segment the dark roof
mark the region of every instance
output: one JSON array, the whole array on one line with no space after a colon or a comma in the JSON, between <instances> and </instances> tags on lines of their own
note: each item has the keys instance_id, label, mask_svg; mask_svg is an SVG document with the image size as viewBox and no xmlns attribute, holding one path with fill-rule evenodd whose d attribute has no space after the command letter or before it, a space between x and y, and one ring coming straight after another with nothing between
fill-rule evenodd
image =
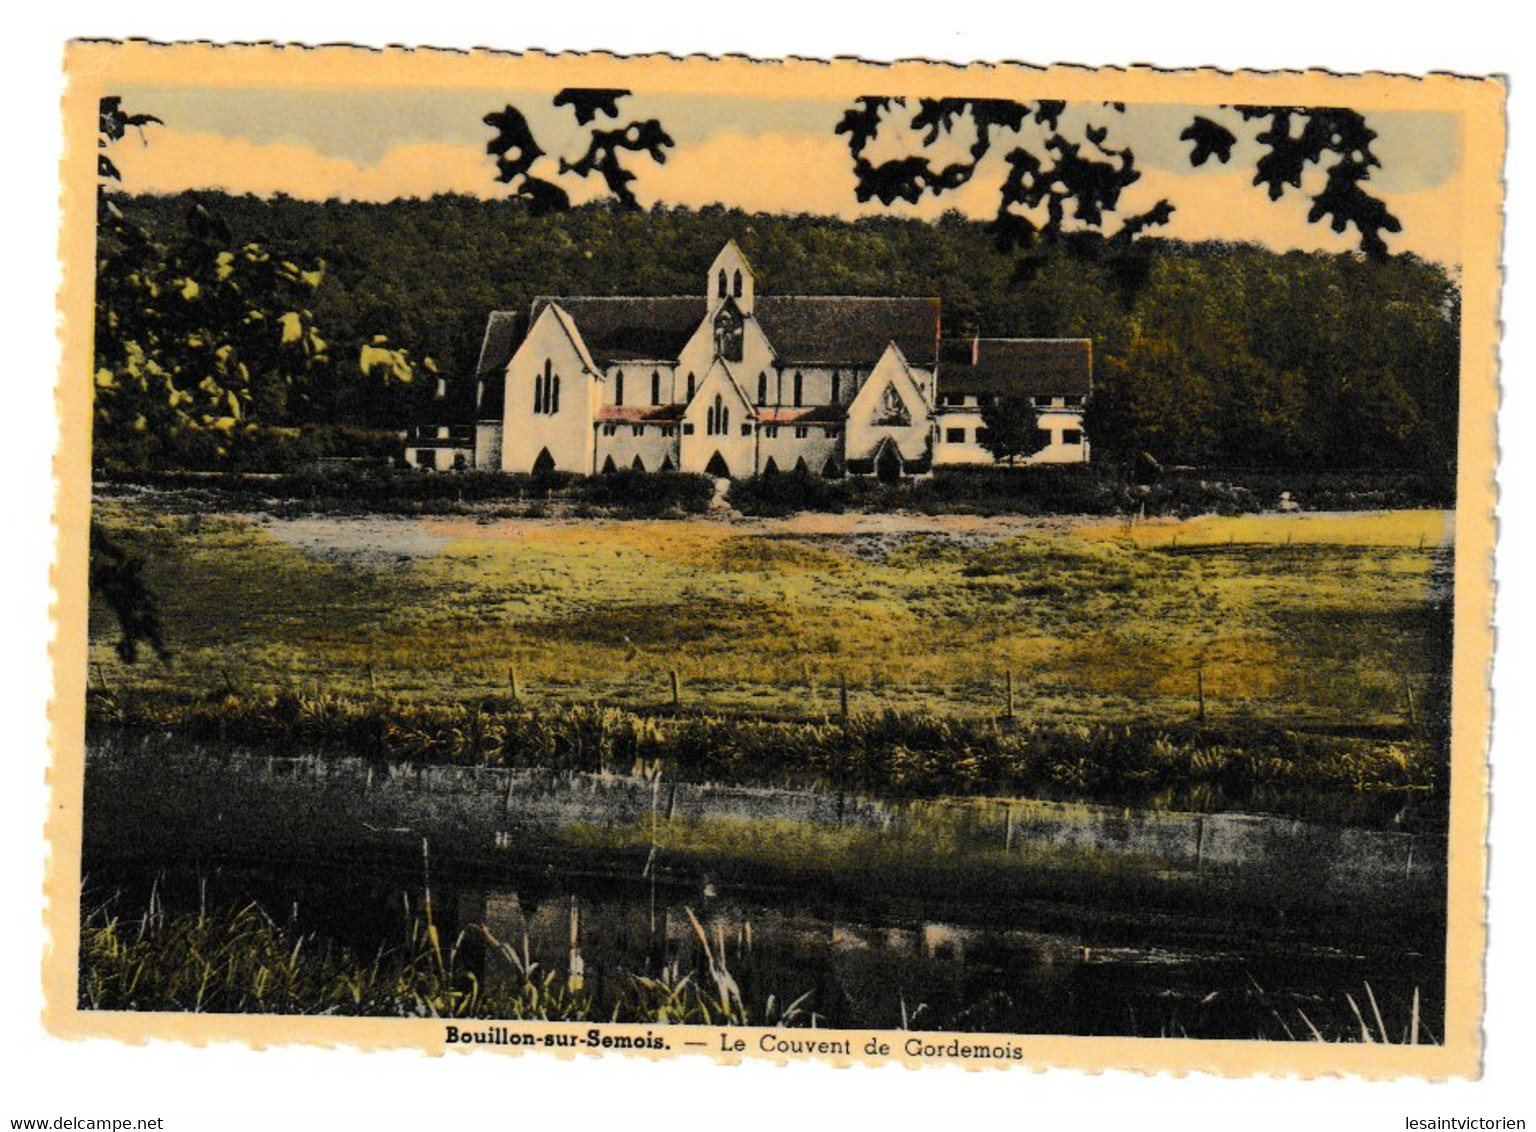
<instances>
[{"instance_id":1,"label":"dark roof","mask_svg":"<svg viewBox=\"0 0 1536 1132\"><path fill-rule=\"evenodd\" d=\"M754 410L756 417L761 423L769 425L808 424L841 424L847 421L847 409L840 405L823 405L800 408L758 408Z\"/></svg>"},{"instance_id":2,"label":"dark roof","mask_svg":"<svg viewBox=\"0 0 1536 1132\"><path fill-rule=\"evenodd\" d=\"M874 366L888 344L894 341L911 364L932 368L937 358L941 302L936 298L884 298L796 296L758 296L753 312L782 365L815 364Z\"/></svg>"},{"instance_id":3,"label":"dark roof","mask_svg":"<svg viewBox=\"0 0 1536 1132\"><path fill-rule=\"evenodd\" d=\"M545 297L534 299L530 314L530 326L547 303L555 302L571 316L594 360L603 366L632 360L653 361L674 361L705 317L707 306L703 297L680 296L670 297Z\"/></svg>"},{"instance_id":4,"label":"dark roof","mask_svg":"<svg viewBox=\"0 0 1536 1132\"><path fill-rule=\"evenodd\" d=\"M489 316L475 373L479 376L494 371L503 371L514 354L518 341L519 314L515 311L492 311Z\"/></svg>"},{"instance_id":5,"label":"dark roof","mask_svg":"<svg viewBox=\"0 0 1536 1132\"><path fill-rule=\"evenodd\" d=\"M681 420L686 406L674 404L672 405L627 407L609 406L600 406L596 412L596 420L605 423L668 423Z\"/></svg>"},{"instance_id":6,"label":"dark roof","mask_svg":"<svg viewBox=\"0 0 1536 1132\"><path fill-rule=\"evenodd\" d=\"M937 375L937 391L941 394L1087 395L1091 390L1092 352L1090 339L982 339L946 340Z\"/></svg>"}]
</instances>

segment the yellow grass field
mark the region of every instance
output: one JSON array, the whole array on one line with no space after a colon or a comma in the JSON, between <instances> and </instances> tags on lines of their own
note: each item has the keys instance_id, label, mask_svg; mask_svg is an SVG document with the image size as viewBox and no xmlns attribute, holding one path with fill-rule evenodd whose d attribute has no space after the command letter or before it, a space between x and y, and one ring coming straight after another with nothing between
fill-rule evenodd
<instances>
[{"instance_id":1,"label":"yellow grass field","mask_svg":"<svg viewBox=\"0 0 1536 1132\"><path fill-rule=\"evenodd\" d=\"M1448 662L1441 644L1453 514L1431 511L1144 521L809 514L782 520L639 521L198 515L153 496L98 499L96 518L144 563L144 577L158 598L171 657L123 665L113 647L118 628L100 601L91 606L92 683L112 687L369 692L438 703L508 693L512 671L528 703L598 701L642 708L670 702L673 670L685 705L777 716L812 716L836 710L844 681L853 710L891 707L962 715L1000 712L1010 672L1019 715L1072 720L1192 718L1202 688L1208 717L1241 716L1286 724L1352 727L1399 724L1430 702L1432 674Z\"/></svg>"}]
</instances>

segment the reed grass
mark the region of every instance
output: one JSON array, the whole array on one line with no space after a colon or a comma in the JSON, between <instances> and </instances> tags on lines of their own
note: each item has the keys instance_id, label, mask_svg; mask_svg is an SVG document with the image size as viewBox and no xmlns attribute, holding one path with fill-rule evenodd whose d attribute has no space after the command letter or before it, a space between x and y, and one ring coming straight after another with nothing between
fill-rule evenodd
<instances>
[{"instance_id":1,"label":"reed grass","mask_svg":"<svg viewBox=\"0 0 1536 1132\"><path fill-rule=\"evenodd\" d=\"M1188 811L1261 811L1361 825L1433 826L1441 819L1435 784L1437 746L1427 736L1411 733L1363 736L1315 734L1247 721L1191 721L1176 725L1051 723L1022 719L960 719L929 712L855 712L816 719L764 719L665 706L646 712L593 704L528 708L509 697L433 706L389 697L299 693L192 696L172 692L104 689L88 696L87 719L92 736L172 736L167 753L180 741L272 751L361 756L396 763L461 764L629 774L653 771L673 779L846 791L893 799L998 795Z\"/></svg>"},{"instance_id":2,"label":"reed grass","mask_svg":"<svg viewBox=\"0 0 1536 1132\"><path fill-rule=\"evenodd\" d=\"M172 913L153 890L143 910L126 917L113 910L115 899L83 916L78 1003L82 1009L218 1013L374 1016L611 1022L794 1026L814 1023L804 995L783 1006L771 993L760 1004L740 985L730 966L728 942L722 935L711 943L698 919L688 912L702 945L703 963L686 971L675 958L655 972L618 972L598 992L581 959L578 920L573 908L571 949L564 966L546 965L532 954L526 934L519 945L499 938L483 924L469 924L449 941L441 937L427 898L410 911L404 942L365 954L304 930L293 920L278 922L257 903Z\"/></svg>"}]
</instances>

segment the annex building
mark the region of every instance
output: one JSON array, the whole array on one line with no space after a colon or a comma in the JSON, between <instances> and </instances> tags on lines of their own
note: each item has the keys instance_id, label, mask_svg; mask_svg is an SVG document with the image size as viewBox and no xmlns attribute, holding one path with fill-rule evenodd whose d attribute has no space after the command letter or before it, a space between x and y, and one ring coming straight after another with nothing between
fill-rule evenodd
<instances>
[{"instance_id":1,"label":"annex building","mask_svg":"<svg viewBox=\"0 0 1536 1132\"><path fill-rule=\"evenodd\" d=\"M406 442L406 461L420 468L597 473L623 469L696 472L722 477L745 477L800 469L827 476L872 475L887 479L926 474L938 465L992 464L982 410L1002 395L1028 397L1037 413L1039 447L1025 463L1079 463L1090 459L1082 414L1091 390L1091 341L1084 339L942 338L939 299L758 295L751 267L733 240L716 256L697 295L661 297L539 296L528 312L494 311L489 318L477 367L473 420L421 429Z\"/></svg>"}]
</instances>

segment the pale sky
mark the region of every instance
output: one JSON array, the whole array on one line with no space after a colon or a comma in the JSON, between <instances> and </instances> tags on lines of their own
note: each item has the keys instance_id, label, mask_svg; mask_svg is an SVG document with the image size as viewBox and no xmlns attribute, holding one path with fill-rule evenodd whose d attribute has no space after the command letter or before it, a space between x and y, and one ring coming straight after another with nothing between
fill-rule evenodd
<instances>
[{"instance_id":1,"label":"pale sky","mask_svg":"<svg viewBox=\"0 0 1536 1132\"><path fill-rule=\"evenodd\" d=\"M376 201L449 192L492 198L507 195L484 148L492 133L481 118L509 102L521 109L546 152L533 172L562 186L577 203L603 194L601 180L558 174L558 159L580 157L586 145L570 108L553 108L550 90L364 92L174 87L124 87L124 107L161 116L167 125L123 137L112 153L130 191L172 192L188 188L217 188L236 193ZM676 143L661 166L644 154L624 154L639 202L695 206L718 203L751 211L823 213L851 217L881 213L932 218L951 208L979 218L995 214L1009 137L1002 133L970 184L914 205L858 204L845 138L833 132L847 105L843 101L638 93L620 102L621 122L656 117ZM1064 132L1077 137L1086 123L1110 129L1107 145L1133 148L1143 178L1123 195L1120 215L1130 215L1168 197L1177 209L1161 235L1190 239L1253 240L1278 249L1354 250L1359 236L1305 221L1310 201L1293 190L1275 205L1251 181L1258 148L1251 138L1262 127L1216 107L1132 105L1122 114L1095 104L1076 104L1063 121ZM1403 233L1384 234L1391 251L1410 251L1453 267L1461 262L1459 122L1453 114L1374 111L1368 117L1382 164L1368 186L1404 224ZM1241 139L1230 163L1191 168L1179 133L1196 113L1224 123ZM902 133L893 125L877 142L896 152ZM1038 127L1026 126L1021 139L1041 138ZM594 125L609 129L617 123L600 116ZM1322 183L1320 168L1304 187Z\"/></svg>"}]
</instances>

